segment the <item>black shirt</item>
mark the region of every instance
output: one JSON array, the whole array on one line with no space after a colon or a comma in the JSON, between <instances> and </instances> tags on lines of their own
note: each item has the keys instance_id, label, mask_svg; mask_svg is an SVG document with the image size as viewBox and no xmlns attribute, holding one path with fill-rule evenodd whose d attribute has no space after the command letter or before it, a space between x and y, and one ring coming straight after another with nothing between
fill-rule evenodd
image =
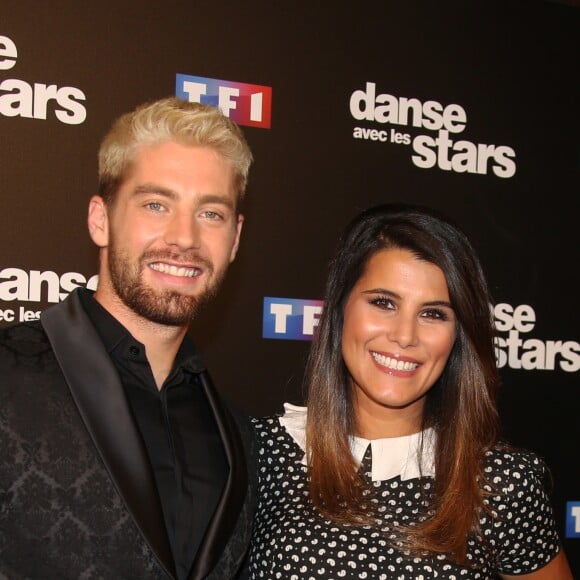
<instances>
[{"instance_id":1,"label":"black shirt","mask_svg":"<svg viewBox=\"0 0 580 580\"><path fill-rule=\"evenodd\" d=\"M130 407L144 442L150 460L160 499L178 578L187 578L194 559L221 494L228 475L228 464L211 408L200 386L198 375L199 359L191 341L186 336L178 352L171 372L160 389L156 386L143 344L138 341L105 309L87 291L79 292L82 305L101 338L119 374Z\"/></svg>"}]
</instances>

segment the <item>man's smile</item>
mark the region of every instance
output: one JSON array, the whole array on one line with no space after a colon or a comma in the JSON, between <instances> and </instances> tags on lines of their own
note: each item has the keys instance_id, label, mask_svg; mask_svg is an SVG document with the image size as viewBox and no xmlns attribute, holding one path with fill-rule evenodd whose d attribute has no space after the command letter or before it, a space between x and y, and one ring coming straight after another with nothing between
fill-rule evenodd
<instances>
[{"instance_id":1,"label":"man's smile","mask_svg":"<svg viewBox=\"0 0 580 580\"><path fill-rule=\"evenodd\" d=\"M169 264L162 262L156 262L149 264L149 268L161 273L170 275L178 277L185 277L192 278L200 275L202 271L200 268L178 266Z\"/></svg>"}]
</instances>

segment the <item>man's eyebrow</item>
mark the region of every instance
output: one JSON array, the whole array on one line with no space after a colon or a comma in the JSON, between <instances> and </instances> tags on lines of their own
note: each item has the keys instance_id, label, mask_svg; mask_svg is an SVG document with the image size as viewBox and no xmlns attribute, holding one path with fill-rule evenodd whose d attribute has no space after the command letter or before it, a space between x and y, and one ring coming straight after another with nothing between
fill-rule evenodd
<instances>
[{"instance_id":1,"label":"man's eyebrow","mask_svg":"<svg viewBox=\"0 0 580 580\"><path fill-rule=\"evenodd\" d=\"M174 199L178 197L177 193L173 190L153 183L147 183L140 185L136 186L133 192L134 195L153 194L159 195L167 198Z\"/></svg>"},{"instance_id":2,"label":"man's eyebrow","mask_svg":"<svg viewBox=\"0 0 580 580\"><path fill-rule=\"evenodd\" d=\"M199 202L200 205L208 204L212 204L212 203L224 205L230 209L235 209L236 204L236 200L231 198L230 196L217 194L205 194L200 197Z\"/></svg>"}]
</instances>

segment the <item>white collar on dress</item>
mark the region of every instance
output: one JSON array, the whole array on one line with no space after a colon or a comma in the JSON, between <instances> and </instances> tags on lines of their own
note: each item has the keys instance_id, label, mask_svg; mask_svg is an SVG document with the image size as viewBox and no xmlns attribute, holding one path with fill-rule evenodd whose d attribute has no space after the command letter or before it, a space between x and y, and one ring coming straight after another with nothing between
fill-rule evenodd
<instances>
[{"instance_id":1,"label":"white collar on dress","mask_svg":"<svg viewBox=\"0 0 580 580\"><path fill-rule=\"evenodd\" d=\"M381 481L400 476L402 480L406 480L423 476L434 476L434 455L435 433L430 427L424 431L410 435L398 437L369 440L354 436L350 438L350 445L352 454L356 462L360 464L370 443L372 450L372 481ZM304 452L306 452L306 437L305 430L306 424L307 408L286 403L284 403L284 415L279 418L280 423L292 437ZM419 456L421 436L423 434L422 470L419 469ZM302 464L307 465L305 454L302 459Z\"/></svg>"}]
</instances>

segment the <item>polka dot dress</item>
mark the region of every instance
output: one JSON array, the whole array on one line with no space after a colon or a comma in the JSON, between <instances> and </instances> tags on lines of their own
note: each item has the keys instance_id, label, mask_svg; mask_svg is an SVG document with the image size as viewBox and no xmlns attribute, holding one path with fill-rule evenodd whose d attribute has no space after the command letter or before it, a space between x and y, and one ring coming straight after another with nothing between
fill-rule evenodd
<instances>
[{"instance_id":1,"label":"polka dot dress","mask_svg":"<svg viewBox=\"0 0 580 580\"><path fill-rule=\"evenodd\" d=\"M436 556L421 558L412 556L397 548L396 538L389 530L398 525L417 523L426 514L432 478L424 477L422 494L418 478L402 480L400 476L383 481L371 481L372 452L370 444L361 462L361 469L376 492L370 501L377 503L382 525L376 527L336 525L320 516L309 501L307 489L306 467L303 463L304 452L276 417L253 420L259 443L259 504L256 516L250 559L250 579L287 579L291 580L355 578L362 579L494 579L496 573L521 574L532 572L549 562L559 550L559 542L549 503L542 485L544 466L536 456L528 452L505 452L494 450L488 454L485 471L487 480L494 486L484 486L491 495L486 501L491 513L481 518L482 541L468 540L469 567L458 566Z\"/></svg>"}]
</instances>

